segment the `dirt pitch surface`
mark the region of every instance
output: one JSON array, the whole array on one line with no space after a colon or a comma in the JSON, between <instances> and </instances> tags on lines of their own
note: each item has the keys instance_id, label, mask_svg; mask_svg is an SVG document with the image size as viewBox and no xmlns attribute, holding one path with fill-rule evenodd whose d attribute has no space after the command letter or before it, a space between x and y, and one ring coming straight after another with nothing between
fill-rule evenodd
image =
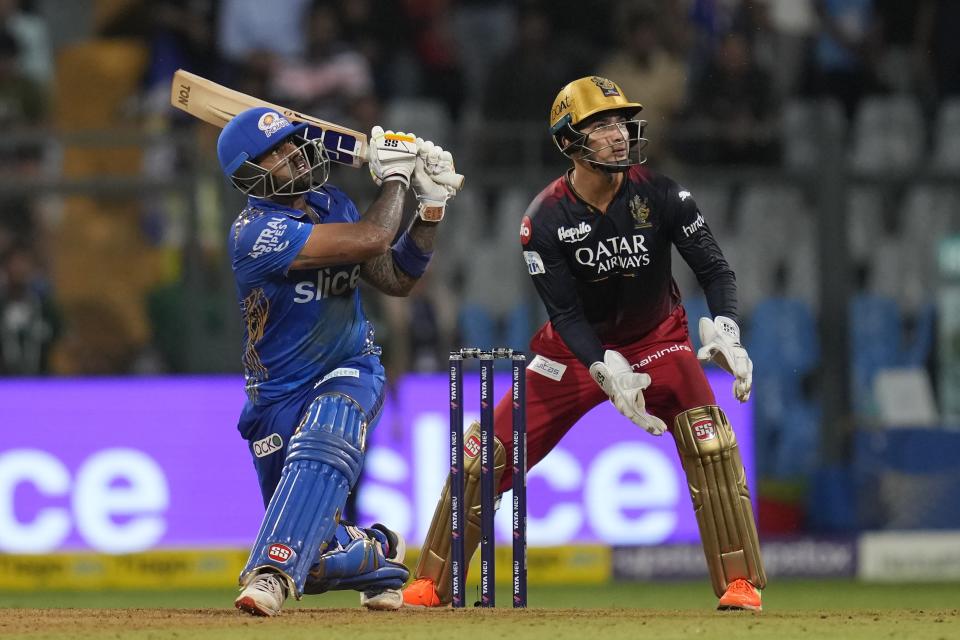
<instances>
[{"instance_id":1,"label":"dirt pitch surface","mask_svg":"<svg viewBox=\"0 0 960 640\"><path fill-rule=\"evenodd\" d=\"M106 638L230 640L258 639L266 637L315 638L343 635L355 640L373 638L395 640L445 637L517 640L522 639L568 639L655 638L659 640L700 638L747 639L831 638L880 640L889 638L945 640L960 638L960 610L865 610L756 613L674 610L609 609L449 610L404 610L396 612L372 612L356 609L292 609L273 619L254 618L230 609L38 609L0 608L0 637L32 639L63 638L75 639Z\"/></svg>"}]
</instances>

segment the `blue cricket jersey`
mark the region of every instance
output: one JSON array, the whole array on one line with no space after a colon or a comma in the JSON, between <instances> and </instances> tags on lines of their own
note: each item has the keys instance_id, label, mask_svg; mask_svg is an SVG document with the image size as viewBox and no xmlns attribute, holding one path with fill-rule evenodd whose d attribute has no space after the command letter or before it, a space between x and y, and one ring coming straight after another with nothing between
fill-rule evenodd
<instances>
[{"instance_id":1,"label":"blue cricket jersey","mask_svg":"<svg viewBox=\"0 0 960 640\"><path fill-rule=\"evenodd\" d=\"M373 341L373 330L362 309L358 288L361 264L351 264L289 272L289 266L302 249L314 225L306 213L252 196L232 226L232 263L245 330L243 359L248 399L255 405L276 400L315 383L345 360L364 354L380 354ZM359 221L359 214L353 202L337 188L328 185L306 195L307 202L320 215L321 223L353 223Z\"/></svg>"}]
</instances>

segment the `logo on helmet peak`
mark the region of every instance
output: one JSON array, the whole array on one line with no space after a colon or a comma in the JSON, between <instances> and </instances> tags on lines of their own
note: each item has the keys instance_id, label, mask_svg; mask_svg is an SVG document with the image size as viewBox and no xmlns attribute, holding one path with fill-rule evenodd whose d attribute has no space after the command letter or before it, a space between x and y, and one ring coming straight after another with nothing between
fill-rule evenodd
<instances>
[{"instance_id":1,"label":"logo on helmet peak","mask_svg":"<svg viewBox=\"0 0 960 640\"><path fill-rule=\"evenodd\" d=\"M597 76L592 76L591 80L601 91L603 95L608 97L621 95L617 87L611 80Z\"/></svg>"},{"instance_id":2,"label":"logo on helmet peak","mask_svg":"<svg viewBox=\"0 0 960 640\"><path fill-rule=\"evenodd\" d=\"M270 137L279 130L284 128L290 126L290 122L275 112L270 111L263 114L258 121L258 129L264 132L266 137Z\"/></svg>"}]
</instances>

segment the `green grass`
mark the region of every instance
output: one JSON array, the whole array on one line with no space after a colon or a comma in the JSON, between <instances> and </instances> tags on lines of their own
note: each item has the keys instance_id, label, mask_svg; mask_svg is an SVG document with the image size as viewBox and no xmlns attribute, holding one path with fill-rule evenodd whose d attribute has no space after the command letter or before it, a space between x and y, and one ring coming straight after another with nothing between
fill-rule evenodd
<instances>
[{"instance_id":1,"label":"green grass","mask_svg":"<svg viewBox=\"0 0 960 640\"><path fill-rule=\"evenodd\" d=\"M788 581L775 583L763 593L765 611L875 609L947 609L960 607L960 583L914 584L909 585L864 584L846 580L824 581ZM621 583L597 586L534 586L529 589L529 605L538 608L626 608L710 610L716 602L708 581L691 582ZM232 589L219 590L70 592L66 591L31 592L0 592L0 607L35 608L228 608L237 592ZM307 596L299 602L291 602L289 606L312 608L347 608L356 606L360 598L353 592L333 592L319 596ZM497 590L501 606L510 604L508 588L501 584Z\"/></svg>"},{"instance_id":2,"label":"green grass","mask_svg":"<svg viewBox=\"0 0 960 640\"><path fill-rule=\"evenodd\" d=\"M0 590L0 638L95 640L107 638L155 639L252 640L284 636L299 638L345 635L352 639L424 640L442 636L464 640L610 640L614 638L653 638L660 640L699 638L790 640L794 638L860 640L948 640L960 637L960 584L867 585L841 580L777 582L764 593L764 613L715 612L716 601L707 582L613 584L601 586L530 587L530 610L407 610L396 612L367 612L358 608L358 596L350 591L309 597L291 604L278 619L255 619L231 609L235 590L68 592L20 593ZM500 587L501 604L510 605L508 590Z\"/></svg>"}]
</instances>

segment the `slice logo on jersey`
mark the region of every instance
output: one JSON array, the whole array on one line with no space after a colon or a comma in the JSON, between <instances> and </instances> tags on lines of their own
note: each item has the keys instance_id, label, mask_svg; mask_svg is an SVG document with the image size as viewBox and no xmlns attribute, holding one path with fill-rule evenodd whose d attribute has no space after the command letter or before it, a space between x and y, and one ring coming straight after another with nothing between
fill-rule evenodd
<instances>
[{"instance_id":1,"label":"slice logo on jersey","mask_svg":"<svg viewBox=\"0 0 960 640\"><path fill-rule=\"evenodd\" d=\"M464 444L464 452L467 457L474 459L481 453L481 442L478 436L474 434L469 437Z\"/></svg>"},{"instance_id":2,"label":"slice logo on jersey","mask_svg":"<svg viewBox=\"0 0 960 640\"><path fill-rule=\"evenodd\" d=\"M529 369L555 381L560 381L565 373L567 366L536 354L529 366Z\"/></svg>"},{"instance_id":3,"label":"slice logo on jersey","mask_svg":"<svg viewBox=\"0 0 960 640\"><path fill-rule=\"evenodd\" d=\"M590 79L601 91L605 97L619 96L620 94L615 84L608 79L602 77L594 76Z\"/></svg>"},{"instance_id":4,"label":"slice logo on jersey","mask_svg":"<svg viewBox=\"0 0 960 640\"><path fill-rule=\"evenodd\" d=\"M359 281L361 266L356 264L351 268L340 268L328 267L317 270L315 279L298 282L294 288L296 295L294 299L294 303L307 303L323 299L350 294L357 286Z\"/></svg>"},{"instance_id":5,"label":"slice logo on jersey","mask_svg":"<svg viewBox=\"0 0 960 640\"><path fill-rule=\"evenodd\" d=\"M278 543L270 545L267 551L267 557L271 560L282 563L287 563L293 555L293 550L286 545Z\"/></svg>"},{"instance_id":6,"label":"slice logo on jersey","mask_svg":"<svg viewBox=\"0 0 960 640\"><path fill-rule=\"evenodd\" d=\"M521 223L520 230L520 240L522 245L525 246L529 243L532 238L532 224L530 219L528 216L524 216Z\"/></svg>"},{"instance_id":7,"label":"slice logo on jersey","mask_svg":"<svg viewBox=\"0 0 960 640\"><path fill-rule=\"evenodd\" d=\"M359 370L355 368L336 368L324 376L314 385L314 389L330 379L340 377L346 377L359 378Z\"/></svg>"},{"instance_id":8,"label":"slice logo on jersey","mask_svg":"<svg viewBox=\"0 0 960 640\"><path fill-rule=\"evenodd\" d=\"M650 209L647 199L636 194L629 203L629 207L633 218L635 228L648 228L653 226L649 221Z\"/></svg>"},{"instance_id":9,"label":"slice logo on jersey","mask_svg":"<svg viewBox=\"0 0 960 640\"><path fill-rule=\"evenodd\" d=\"M282 449L283 447L283 439L276 432L266 437L253 443L253 449L254 453L257 458L262 458Z\"/></svg>"},{"instance_id":10,"label":"slice logo on jersey","mask_svg":"<svg viewBox=\"0 0 960 640\"><path fill-rule=\"evenodd\" d=\"M557 232L558 237L561 241L569 243L575 243L580 242L587 238L592 229L591 225L584 221L581 221L577 227L560 227Z\"/></svg>"},{"instance_id":11,"label":"slice logo on jersey","mask_svg":"<svg viewBox=\"0 0 960 640\"><path fill-rule=\"evenodd\" d=\"M711 419L706 418L697 421L691 425L692 432L696 440L702 442L710 441L716 437L716 429Z\"/></svg>"},{"instance_id":12,"label":"slice logo on jersey","mask_svg":"<svg viewBox=\"0 0 960 640\"><path fill-rule=\"evenodd\" d=\"M524 251L523 254L527 265L528 271L530 275L545 274L545 266L539 253L535 251Z\"/></svg>"},{"instance_id":13,"label":"slice logo on jersey","mask_svg":"<svg viewBox=\"0 0 960 640\"><path fill-rule=\"evenodd\" d=\"M688 238L692 235L698 231L705 225L705 221L701 213L699 211L697 217L690 225L682 225L682 229L684 234L684 237Z\"/></svg>"},{"instance_id":14,"label":"slice logo on jersey","mask_svg":"<svg viewBox=\"0 0 960 640\"><path fill-rule=\"evenodd\" d=\"M289 245L289 241L280 242L287 229L287 218L283 217L273 217L266 223L266 227L261 231L253 245L249 255L251 258L255 259L269 252L276 252L285 250Z\"/></svg>"},{"instance_id":15,"label":"slice logo on jersey","mask_svg":"<svg viewBox=\"0 0 960 640\"><path fill-rule=\"evenodd\" d=\"M266 137L270 137L279 130L291 126L289 121L275 112L267 112L262 115L258 122L258 129L264 132Z\"/></svg>"}]
</instances>

